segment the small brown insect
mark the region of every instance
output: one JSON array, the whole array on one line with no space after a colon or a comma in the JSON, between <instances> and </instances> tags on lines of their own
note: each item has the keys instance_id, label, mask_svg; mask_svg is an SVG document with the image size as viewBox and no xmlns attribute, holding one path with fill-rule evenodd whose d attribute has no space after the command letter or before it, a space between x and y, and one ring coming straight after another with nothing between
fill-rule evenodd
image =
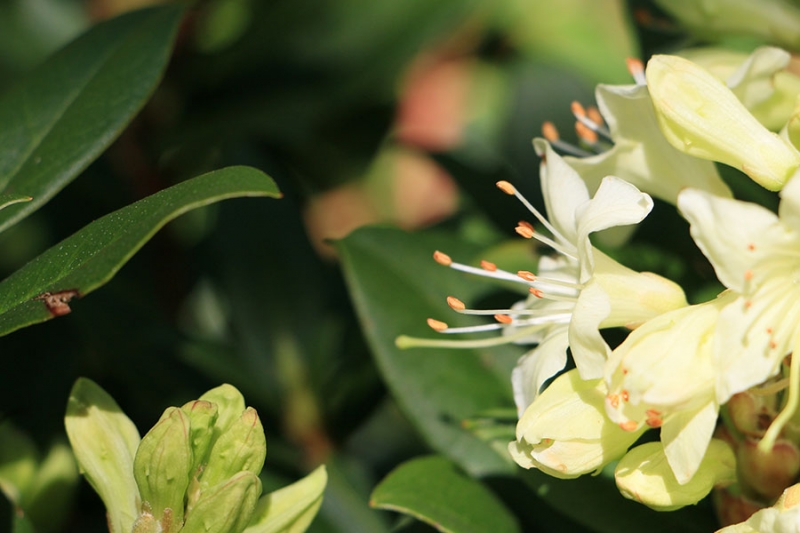
<instances>
[{"instance_id":1,"label":"small brown insect","mask_svg":"<svg viewBox=\"0 0 800 533\"><path fill-rule=\"evenodd\" d=\"M80 296L79 291L75 289L67 289L55 293L45 292L35 297L34 300L40 300L44 302L49 312L55 317L62 316L70 313L71 309L68 302L74 298Z\"/></svg>"}]
</instances>

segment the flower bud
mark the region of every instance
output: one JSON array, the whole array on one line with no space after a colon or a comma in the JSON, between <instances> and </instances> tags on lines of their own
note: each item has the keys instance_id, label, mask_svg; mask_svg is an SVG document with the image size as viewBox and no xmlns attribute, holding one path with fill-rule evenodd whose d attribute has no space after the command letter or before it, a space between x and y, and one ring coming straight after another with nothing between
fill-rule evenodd
<instances>
[{"instance_id":1,"label":"flower bud","mask_svg":"<svg viewBox=\"0 0 800 533\"><path fill-rule=\"evenodd\" d=\"M761 125L756 119L724 84L698 65L678 56L656 55L651 58L646 69L647 82L662 132L669 142L680 151L699 158L721 162L741 170L762 186L771 190L780 190L800 165L800 155L793 146Z\"/></svg>"},{"instance_id":2,"label":"flower bud","mask_svg":"<svg viewBox=\"0 0 800 533\"><path fill-rule=\"evenodd\" d=\"M193 457L193 462L191 471L191 475L196 475L200 465L205 463L211 446L212 439L214 435L214 429L218 416L218 410L217 405L208 401L200 400L195 400L186 404L180 408L187 416L190 423L190 441Z\"/></svg>"},{"instance_id":3,"label":"flower bud","mask_svg":"<svg viewBox=\"0 0 800 533\"><path fill-rule=\"evenodd\" d=\"M139 490L142 502L149 505L151 514L160 522L164 532L168 533L179 530L183 521L184 497L189 484L193 461L192 450L189 438L190 426L188 417L180 408L170 407L164 413L159 421L143 438L138 448L134 462L134 474Z\"/></svg>"},{"instance_id":4,"label":"flower bud","mask_svg":"<svg viewBox=\"0 0 800 533\"><path fill-rule=\"evenodd\" d=\"M256 503L261 492L261 483L258 477L253 472L240 472L231 478L210 488L203 492L199 500L192 510L187 513L186 520L180 533L239 533L247 527L255 509Z\"/></svg>"},{"instance_id":5,"label":"flower bud","mask_svg":"<svg viewBox=\"0 0 800 533\"><path fill-rule=\"evenodd\" d=\"M74 384L68 402L65 420L67 434L78 463L84 475L105 504L110 531L119 532L130 531L139 512L137 501L139 496L133 473L133 461L140 439L138 431L135 426L108 394L91 380L80 378Z\"/></svg>"},{"instance_id":6,"label":"flower bud","mask_svg":"<svg viewBox=\"0 0 800 533\"><path fill-rule=\"evenodd\" d=\"M527 408L517 425L517 440L509 444L509 451L513 459L523 468L536 468L552 476L564 479L571 478L596 471L611 461L618 458L640 437L644 430L625 431L607 417L604 411L604 405L607 389L602 379L585 381L580 378L578 371L574 369L560 376L539 396Z\"/></svg>"},{"instance_id":7,"label":"flower bud","mask_svg":"<svg viewBox=\"0 0 800 533\"><path fill-rule=\"evenodd\" d=\"M761 497L766 500L776 499L784 489L796 479L800 473L800 450L792 443L786 440L777 440L770 453L764 453L759 450L758 443L755 439L747 438L738 446L737 457L741 482L753 490Z\"/></svg>"},{"instance_id":8,"label":"flower bud","mask_svg":"<svg viewBox=\"0 0 800 533\"><path fill-rule=\"evenodd\" d=\"M216 441L213 446L206 467L200 476L201 492L225 480L242 471L247 471L257 474L261 471L266 457L266 440L262 425L255 409L247 408Z\"/></svg>"},{"instance_id":9,"label":"flower bud","mask_svg":"<svg viewBox=\"0 0 800 533\"><path fill-rule=\"evenodd\" d=\"M242 395L236 388L229 384L224 384L206 392L198 400L210 402L216 405L217 409L217 417L214 427L214 434L212 438L212 443L233 424L235 420L239 418L246 406L245 401Z\"/></svg>"},{"instance_id":10,"label":"flower bud","mask_svg":"<svg viewBox=\"0 0 800 533\"><path fill-rule=\"evenodd\" d=\"M736 481L736 462L732 449L723 441L712 439L697 471L687 483L680 484L674 475L660 442L651 442L633 448L621 459L615 470L615 478L620 492L627 498L636 500L656 510L668 511L696 503L706 496L715 485L732 483Z\"/></svg>"}]
</instances>

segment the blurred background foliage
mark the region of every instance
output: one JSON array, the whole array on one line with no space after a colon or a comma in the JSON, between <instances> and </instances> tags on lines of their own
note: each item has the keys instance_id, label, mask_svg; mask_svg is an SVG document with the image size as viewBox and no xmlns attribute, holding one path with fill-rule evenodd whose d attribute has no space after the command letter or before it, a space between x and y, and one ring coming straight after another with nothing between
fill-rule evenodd
<instances>
[{"instance_id":1,"label":"blurred background foliage","mask_svg":"<svg viewBox=\"0 0 800 533\"><path fill-rule=\"evenodd\" d=\"M103 214L199 173L234 164L249 164L270 173L285 195L281 201L241 199L191 212L157 235L104 289L72 304L72 314L1 338L0 408L3 423L16 426L42 451L64 439L63 416L69 389L79 375L101 383L144 433L167 405L179 405L224 381L236 385L263 419L268 445L264 492L302 476L318 464L327 462L330 479L321 513L311 531L366 532L424 530L428 527L367 506L371 490L397 464L431 450L389 392L372 358L331 243L357 227L381 222L412 231L433 226L479 250L506 241L522 212L493 189L498 177L510 177L529 198L539 199L536 158L530 143L545 120L553 121L567 140L576 142L569 102L592 103L596 83L630 83L624 60L684 45L690 40L650 2L607 0L494 0L412 0L384 2L365 0L200 0L188 8L166 76L149 103L109 150L42 210L0 235L0 275L8 275L33 257ZM94 23L156 0L0 0L0 91L11 86L48 55ZM707 291L713 273L694 247L674 210L657 208L623 253L622 260L634 268L654 270L685 284L690 292ZM533 490L501 476L487 484L514 511L524 531L567 531L568 518L537 500ZM74 504L65 506L63 531L103 531L103 506L85 482L76 487ZM22 449L8 444L0 454ZM505 250L513 261L521 252Z\"/></svg>"}]
</instances>

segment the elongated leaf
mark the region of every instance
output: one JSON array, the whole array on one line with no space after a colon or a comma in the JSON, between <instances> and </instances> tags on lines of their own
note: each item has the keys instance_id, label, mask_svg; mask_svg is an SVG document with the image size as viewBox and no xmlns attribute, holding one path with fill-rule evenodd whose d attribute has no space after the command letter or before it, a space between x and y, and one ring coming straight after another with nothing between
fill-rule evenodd
<instances>
[{"instance_id":1,"label":"elongated leaf","mask_svg":"<svg viewBox=\"0 0 800 533\"><path fill-rule=\"evenodd\" d=\"M186 211L228 198L250 196L279 197L280 193L271 178L257 170L246 167L230 167L197 177L169 188L100 218L45 252L0 283L0 336L25 326L41 322L69 312L68 300L85 295L106 283L149 238L165 224Z\"/></svg>"},{"instance_id":2,"label":"elongated leaf","mask_svg":"<svg viewBox=\"0 0 800 533\"><path fill-rule=\"evenodd\" d=\"M441 531L452 533L481 533L489 531L508 533L521 531L513 515L491 492L478 481L458 471L452 463L443 457L431 456L408 461L393 470L373 491L370 504L375 507L397 511L411 515L432 525Z\"/></svg>"},{"instance_id":3,"label":"elongated leaf","mask_svg":"<svg viewBox=\"0 0 800 533\"><path fill-rule=\"evenodd\" d=\"M0 98L0 192L34 197L32 201L15 205L0 212L0 232L39 208L81 172L114 140L150 96L165 69L183 7L173 5L131 13L98 25L47 60L26 79Z\"/></svg>"},{"instance_id":4,"label":"elongated leaf","mask_svg":"<svg viewBox=\"0 0 800 533\"><path fill-rule=\"evenodd\" d=\"M478 251L445 234L429 233L410 234L390 228L362 228L338 243L346 278L365 332L383 376L398 402L432 447L455 461L467 471L476 475L513 471L508 459L463 428L461 421L483 410L513 406L510 387L510 370L521 351L507 346L479 350L417 349L399 350L394 339L401 334L432 338L438 335L427 327L425 321L431 317L459 325L477 323L453 312L444 302L448 295L456 296L469 304L474 297L487 289L486 283L436 264L431 257L435 249L451 254L454 259L469 262Z\"/></svg>"},{"instance_id":5,"label":"elongated leaf","mask_svg":"<svg viewBox=\"0 0 800 533\"><path fill-rule=\"evenodd\" d=\"M322 502L323 494L327 481L327 473L324 464L302 479L288 486L265 495L259 500L249 526L245 529L244 533L301 533L306 530L316 515Z\"/></svg>"}]
</instances>

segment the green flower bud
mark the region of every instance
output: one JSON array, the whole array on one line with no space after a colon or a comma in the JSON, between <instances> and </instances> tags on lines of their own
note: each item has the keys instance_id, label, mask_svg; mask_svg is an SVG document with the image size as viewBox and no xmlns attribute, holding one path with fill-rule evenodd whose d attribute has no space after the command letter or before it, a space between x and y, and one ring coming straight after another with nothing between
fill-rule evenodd
<instances>
[{"instance_id":1,"label":"green flower bud","mask_svg":"<svg viewBox=\"0 0 800 533\"><path fill-rule=\"evenodd\" d=\"M259 496L261 492L261 483L258 477L252 472L246 471L237 474L231 478L204 491L192 510L187 513L186 520L180 533L241 533L248 524L253 514Z\"/></svg>"},{"instance_id":2,"label":"green flower bud","mask_svg":"<svg viewBox=\"0 0 800 533\"><path fill-rule=\"evenodd\" d=\"M255 409L247 408L241 415L216 441L213 446L206 466L200 477L201 492L213 486L242 471L247 471L257 474L261 471L266 457L266 440L262 425Z\"/></svg>"},{"instance_id":3,"label":"green flower bud","mask_svg":"<svg viewBox=\"0 0 800 533\"><path fill-rule=\"evenodd\" d=\"M190 440L190 425L188 417L180 408L171 407L166 410L157 424L143 437L136 454L134 464L134 474L143 504L148 503L150 512L161 523L163 532L168 533L179 530L183 521L184 497L187 490L192 472L193 457Z\"/></svg>"},{"instance_id":4,"label":"green flower bud","mask_svg":"<svg viewBox=\"0 0 800 533\"><path fill-rule=\"evenodd\" d=\"M646 73L648 86L662 133L673 146L683 152L696 157L724 163L741 170L762 186L771 190L780 190L800 166L800 155L790 142L764 128L724 84L698 65L678 56L656 55L648 62Z\"/></svg>"},{"instance_id":5,"label":"green flower bud","mask_svg":"<svg viewBox=\"0 0 800 533\"><path fill-rule=\"evenodd\" d=\"M194 459L191 471L193 475L197 475L198 468L201 464L205 464L214 434L214 427L218 417L218 410L217 405L208 401L200 400L195 400L186 404L181 408L188 417L190 422L190 441Z\"/></svg>"},{"instance_id":6,"label":"green flower bud","mask_svg":"<svg viewBox=\"0 0 800 533\"><path fill-rule=\"evenodd\" d=\"M664 453L663 445L659 442L651 442L633 448L619 462L615 470L615 476L618 488L625 497L636 500L656 510L668 511L696 503L706 496L714 486L736 482L736 462L733 452L727 443L717 439L712 439L697 471L685 485L678 483Z\"/></svg>"},{"instance_id":7,"label":"green flower bud","mask_svg":"<svg viewBox=\"0 0 800 533\"><path fill-rule=\"evenodd\" d=\"M297 532L305 531L315 516L322 502L323 494L327 481L326 470L324 464L302 479L288 486L266 495L259 500L249 526L245 529L244 533L262 533Z\"/></svg>"},{"instance_id":8,"label":"green flower bud","mask_svg":"<svg viewBox=\"0 0 800 533\"><path fill-rule=\"evenodd\" d=\"M246 406L245 401L241 393L234 387L228 384L224 384L208 391L199 398L199 400L210 402L217 406L218 415L215 423L213 441L223 433L240 417Z\"/></svg>"},{"instance_id":9,"label":"green flower bud","mask_svg":"<svg viewBox=\"0 0 800 533\"><path fill-rule=\"evenodd\" d=\"M133 473L134 456L140 441L139 433L135 426L108 394L91 380L80 378L74 384L68 402L65 420L67 434L78 463L84 475L105 504L110 532L123 533L131 530L139 512L138 503L139 493Z\"/></svg>"}]
</instances>

